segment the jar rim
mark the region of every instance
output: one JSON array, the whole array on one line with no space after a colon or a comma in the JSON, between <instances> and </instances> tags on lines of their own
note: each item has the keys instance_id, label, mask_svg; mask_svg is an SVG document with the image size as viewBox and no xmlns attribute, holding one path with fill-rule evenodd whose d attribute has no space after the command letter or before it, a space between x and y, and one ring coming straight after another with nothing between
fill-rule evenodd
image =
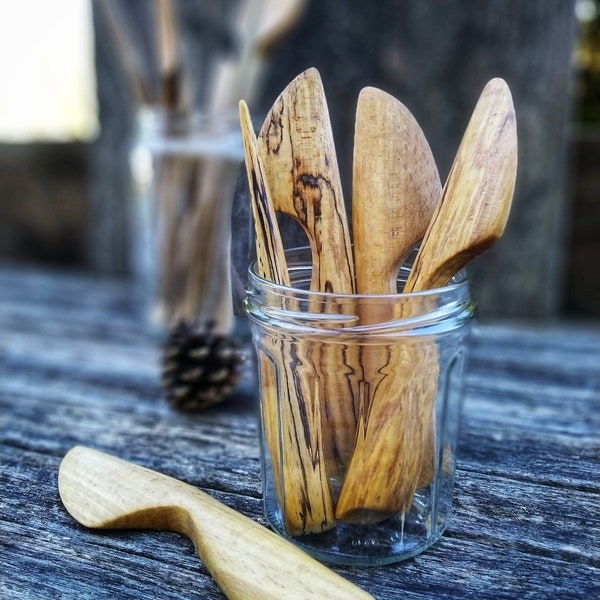
<instances>
[{"instance_id":1,"label":"jar rim","mask_svg":"<svg viewBox=\"0 0 600 600\"><path fill-rule=\"evenodd\" d=\"M287 269L297 277L291 280L301 285L285 286L263 278L257 274L258 259L249 265L249 275L244 306L250 321L268 328L276 328L298 335L310 335L311 330L324 339L336 337L341 344L345 335L350 335L363 339L379 339L397 335L410 336L449 332L459 328L474 315L475 304L471 296L466 272L462 270L455 275L451 283L443 287L418 292L386 294L347 294L307 290L311 277L310 246L286 250L286 257L290 258ZM404 276L398 279L405 280L409 267L404 267Z\"/></svg>"},{"instance_id":2,"label":"jar rim","mask_svg":"<svg viewBox=\"0 0 600 600\"><path fill-rule=\"evenodd\" d=\"M455 293L460 290L469 288L469 283L465 269L461 269L454 275L449 283L443 286L415 292L401 292L381 294L363 293L350 293L328 292L306 289L294 286L288 286L272 281L257 274L258 258L249 263L248 276L250 281L267 290L282 292L286 294L301 295L306 297L315 298L319 297L324 299L329 298L345 299L358 298L379 300L405 298L424 298L432 296L437 296ZM301 251L310 251L309 247L302 247L286 249L286 254Z\"/></svg>"},{"instance_id":3,"label":"jar rim","mask_svg":"<svg viewBox=\"0 0 600 600\"><path fill-rule=\"evenodd\" d=\"M184 112L172 111L159 107L143 107L137 114L137 145L144 146L156 156L188 156L192 158L217 158L237 163L244 158L243 142L239 125L239 116L229 110L214 114L202 111Z\"/></svg>"}]
</instances>

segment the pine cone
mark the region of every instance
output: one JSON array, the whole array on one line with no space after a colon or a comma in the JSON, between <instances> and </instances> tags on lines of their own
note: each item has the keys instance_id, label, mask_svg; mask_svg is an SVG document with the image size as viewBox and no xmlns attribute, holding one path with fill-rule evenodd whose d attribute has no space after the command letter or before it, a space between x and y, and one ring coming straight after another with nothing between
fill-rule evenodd
<instances>
[{"instance_id":1,"label":"pine cone","mask_svg":"<svg viewBox=\"0 0 600 600\"><path fill-rule=\"evenodd\" d=\"M214 323L210 322L200 325L179 321L172 329L163 349L162 385L168 401L174 407L188 411L197 411L219 403L225 400L241 377L241 367L244 359L237 343L228 337L214 333Z\"/></svg>"}]
</instances>

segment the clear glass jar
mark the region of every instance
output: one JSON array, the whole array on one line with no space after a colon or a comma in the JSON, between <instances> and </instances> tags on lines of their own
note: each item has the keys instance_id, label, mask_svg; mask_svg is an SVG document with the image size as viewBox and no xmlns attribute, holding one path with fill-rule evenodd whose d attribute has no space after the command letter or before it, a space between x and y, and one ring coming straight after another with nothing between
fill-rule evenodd
<instances>
[{"instance_id":1,"label":"clear glass jar","mask_svg":"<svg viewBox=\"0 0 600 600\"><path fill-rule=\"evenodd\" d=\"M466 338L475 309L464 273L459 273L447 287L420 293L371 296L309 292L311 273L309 249L297 249L286 252L293 287L284 287L262 279L251 265L245 303L257 356L261 405L263 489L266 517L275 530L321 560L337 564L378 565L404 560L424 550L439 538L447 524L451 510ZM397 283L401 289L408 271L402 269Z\"/></svg>"},{"instance_id":2,"label":"clear glass jar","mask_svg":"<svg viewBox=\"0 0 600 600\"><path fill-rule=\"evenodd\" d=\"M130 155L133 188L131 262L134 275L139 285L141 304L150 323L160 329L180 319L191 321L215 321L217 330L228 332L233 323L230 270L231 210L239 166L243 158L243 147L237 114L211 115L179 113L156 109L145 109L139 113L136 140Z\"/></svg>"}]
</instances>

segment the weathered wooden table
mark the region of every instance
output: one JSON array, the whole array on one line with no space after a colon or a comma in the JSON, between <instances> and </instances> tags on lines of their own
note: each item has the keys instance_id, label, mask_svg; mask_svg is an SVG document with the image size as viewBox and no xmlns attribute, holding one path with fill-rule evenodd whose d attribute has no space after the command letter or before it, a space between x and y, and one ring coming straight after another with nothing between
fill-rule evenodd
<instances>
[{"instance_id":1,"label":"weathered wooden table","mask_svg":"<svg viewBox=\"0 0 600 600\"><path fill-rule=\"evenodd\" d=\"M163 400L158 383L158 350L136 318L130 289L126 283L5 268L0 270L0 376L2 452L1 597L7 599L65 599L106 598L215 599L223 597L196 555L189 539L168 532L92 531L79 526L64 510L57 491L57 471L61 458L73 445L84 444L161 471L194 485L263 524L255 397L251 386L227 403L196 416L177 413ZM370 569L334 568L377 598L596 598L600 589L600 470L599 465L600 373L600 330L567 324L539 327L523 324L490 324L478 326L472 340L459 452L454 517L443 538L427 552L402 564Z\"/></svg>"}]
</instances>

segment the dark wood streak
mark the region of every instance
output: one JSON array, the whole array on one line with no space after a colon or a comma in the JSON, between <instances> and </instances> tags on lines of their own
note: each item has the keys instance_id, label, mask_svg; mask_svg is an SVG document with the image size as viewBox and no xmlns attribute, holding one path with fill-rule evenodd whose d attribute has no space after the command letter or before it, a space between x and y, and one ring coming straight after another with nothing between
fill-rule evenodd
<instances>
[{"instance_id":1,"label":"dark wood streak","mask_svg":"<svg viewBox=\"0 0 600 600\"><path fill-rule=\"evenodd\" d=\"M311 290L319 292L351 293L354 289L354 269L340 179L335 158L335 147L323 87L316 69L308 69L289 84L274 103L258 136L258 149L263 161L275 210L297 221L308 238L312 254ZM317 340L299 343L313 347L312 351L302 348L302 356L311 356L315 382L312 390L303 380L304 394L312 396L297 398L308 404L302 408L305 432L312 439L319 435L319 448L306 447L310 451L319 453L306 456L304 468L313 469L314 475L323 477L321 483L315 477L313 487L320 503L329 491L329 481L339 476L339 457L349 455L354 436L346 431L346 424L354 419L354 407L341 405L338 401L340 389L336 371L342 363L342 356L337 348L331 348ZM310 298L309 312L339 311L336 302L326 303L317 298ZM342 450L336 446L337 442L345 444ZM300 492L310 495L311 491L307 489ZM340 429L344 430L342 435L337 435Z\"/></svg>"},{"instance_id":2,"label":"dark wood streak","mask_svg":"<svg viewBox=\"0 0 600 600\"><path fill-rule=\"evenodd\" d=\"M273 195L273 203L276 211L281 212L296 220L308 236L313 254L315 269L312 280L313 288L321 291L330 290L341 293L353 292L353 258L351 254L345 209L324 93L318 74L314 69L310 69L291 82L274 103L259 134L267 174Z\"/></svg>"},{"instance_id":3,"label":"dark wood streak","mask_svg":"<svg viewBox=\"0 0 600 600\"><path fill-rule=\"evenodd\" d=\"M270 154L278 155L283 138L284 125L282 117L284 100L280 97L276 102L277 109L272 111L269 116L268 125L264 139Z\"/></svg>"},{"instance_id":4,"label":"dark wood streak","mask_svg":"<svg viewBox=\"0 0 600 600\"><path fill-rule=\"evenodd\" d=\"M267 209L268 201L263 174L259 177L253 168L250 172L252 180L252 185L255 196L258 201L257 208L257 214L260 229L263 233L262 237L268 245L266 257L269 264L268 271L263 270L262 277L279 272L275 252L272 243L272 237L271 233L278 225L273 222ZM266 258L261 253L258 260Z\"/></svg>"},{"instance_id":5,"label":"dark wood streak","mask_svg":"<svg viewBox=\"0 0 600 600\"><path fill-rule=\"evenodd\" d=\"M300 508L299 515L302 520L302 530L315 531L315 515L328 513L326 499L330 497L330 493L319 446L320 437L317 438L317 444L312 443L316 433L313 427L314 419L308 412L318 405L318 399L313 396L313 384L318 384L315 380L315 374L312 368L313 362L311 358L313 348L304 344L288 340L282 341L284 364L279 361L278 367L286 390L280 400L288 405L287 415L290 419L289 429L294 437L289 441L293 447L300 450L299 456L309 455L310 463L302 462L300 466L302 485L300 489ZM318 522L320 530L329 528L331 523L326 517ZM307 466L312 472L321 473L316 484L314 476L309 476ZM315 499L319 499L320 507L313 506ZM286 445L285 440L281 453L285 453ZM322 489L314 490L314 485L319 485Z\"/></svg>"}]
</instances>

